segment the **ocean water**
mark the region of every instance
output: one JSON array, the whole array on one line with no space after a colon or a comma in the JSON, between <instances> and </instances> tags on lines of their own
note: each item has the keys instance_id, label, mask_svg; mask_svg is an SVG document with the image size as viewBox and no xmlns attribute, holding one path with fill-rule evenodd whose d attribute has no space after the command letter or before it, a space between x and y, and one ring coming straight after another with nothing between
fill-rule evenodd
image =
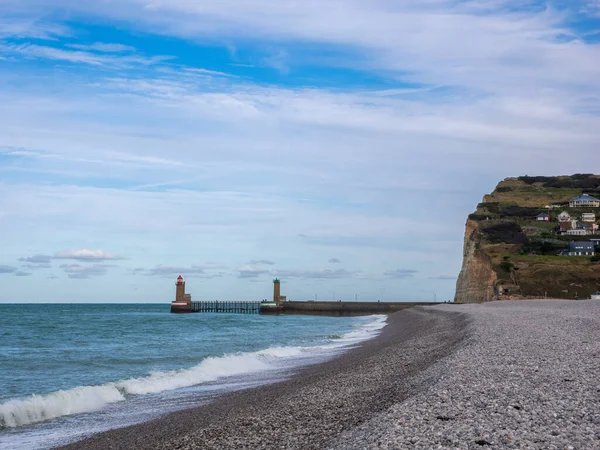
<instances>
[{"instance_id":1,"label":"ocean water","mask_svg":"<svg viewBox=\"0 0 600 450\"><path fill-rule=\"evenodd\" d=\"M44 449L76 440L90 433L146 421L165 413L210 402L217 394L285 379L299 366L323 361L376 335L385 323L385 316L346 317L292 316L199 313L183 315L169 314L169 305L143 304L98 304L92 305L70 304L0 304L0 449Z\"/></svg>"}]
</instances>

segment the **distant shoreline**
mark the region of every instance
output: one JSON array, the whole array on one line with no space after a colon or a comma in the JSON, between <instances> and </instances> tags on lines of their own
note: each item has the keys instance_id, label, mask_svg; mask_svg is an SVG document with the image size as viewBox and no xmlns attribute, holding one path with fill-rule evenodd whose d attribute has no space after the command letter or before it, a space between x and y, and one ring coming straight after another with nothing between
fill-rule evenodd
<instances>
[{"instance_id":1,"label":"distant shoreline","mask_svg":"<svg viewBox=\"0 0 600 450\"><path fill-rule=\"evenodd\" d=\"M322 448L344 431L348 431L410 395L418 388L418 375L433 363L455 350L466 334L466 316L455 312L435 311L428 307L416 307L388 315L388 322L379 336L332 360L304 368L288 380L274 384L223 395L210 404L169 414L149 422L96 434L87 439L62 447L66 449L96 449L241 448Z\"/></svg>"}]
</instances>

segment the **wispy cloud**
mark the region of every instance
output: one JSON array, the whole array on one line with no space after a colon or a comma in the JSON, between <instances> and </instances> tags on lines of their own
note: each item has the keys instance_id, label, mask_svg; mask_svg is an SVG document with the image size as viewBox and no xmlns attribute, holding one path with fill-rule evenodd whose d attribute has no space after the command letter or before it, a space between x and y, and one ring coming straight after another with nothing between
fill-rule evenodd
<instances>
[{"instance_id":1,"label":"wispy cloud","mask_svg":"<svg viewBox=\"0 0 600 450\"><path fill-rule=\"evenodd\" d=\"M135 52L136 48L131 46L115 43L107 43L97 42L95 43L86 45L84 44L67 44L68 47L86 51L95 51L105 53L112 53Z\"/></svg>"},{"instance_id":2,"label":"wispy cloud","mask_svg":"<svg viewBox=\"0 0 600 450\"><path fill-rule=\"evenodd\" d=\"M352 57L336 57L335 61L356 65L357 59L362 67L395 72L407 80L423 83L475 87L491 91L523 88L524 84L541 90L548 82L574 84L572 67L578 67L578 81L585 77L590 84L599 69L590 62L597 60L598 48L582 46L576 33L567 27L569 16L578 11L537 6L507 7L505 2L472 1L464 2L446 1L426 2L411 0L399 4L390 0L366 3L356 0L345 1L342 14L339 0L322 0L316 8L313 2L290 0L283 6L260 0L242 2L224 1L200 4L183 0L153 2L152 7L143 8L136 0L127 0L117 14L111 7L94 6L94 13L129 21L138 28L190 39L220 36L231 39L248 36L265 41L273 47L279 42L298 42L344 48ZM282 48L271 57L281 69L286 69L285 58L286 48ZM73 8L87 13L91 7L83 3Z\"/></svg>"},{"instance_id":3,"label":"wispy cloud","mask_svg":"<svg viewBox=\"0 0 600 450\"><path fill-rule=\"evenodd\" d=\"M64 264L59 267L62 268L69 278L74 279L88 279L93 277L106 276L108 268L115 267L116 266L104 264L83 265L77 264Z\"/></svg>"},{"instance_id":4,"label":"wispy cloud","mask_svg":"<svg viewBox=\"0 0 600 450\"><path fill-rule=\"evenodd\" d=\"M322 269L320 270L280 270L275 273L280 277L298 278L315 279L334 279L353 278L358 273L355 271L350 271L343 269L338 269L334 270L328 269Z\"/></svg>"},{"instance_id":5,"label":"wispy cloud","mask_svg":"<svg viewBox=\"0 0 600 450\"><path fill-rule=\"evenodd\" d=\"M454 276L450 275L442 275L438 276L428 277L429 279L438 280L449 280L456 281L457 277L457 275Z\"/></svg>"},{"instance_id":6,"label":"wispy cloud","mask_svg":"<svg viewBox=\"0 0 600 450\"><path fill-rule=\"evenodd\" d=\"M236 76L225 72L211 70L202 68L190 67L184 67L183 70L188 73L213 77L234 77Z\"/></svg>"},{"instance_id":7,"label":"wispy cloud","mask_svg":"<svg viewBox=\"0 0 600 450\"><path fill-rule=\"evenodd\" d=\"M85 249L78 250L69 250L56 252L50 259L68 259L82 261L98 261L121 260L125 259L125 258L114 254L108 251L103 250L99 249L95 250ZM43 255L38 255L39 257Z\"/></svg>"},{"instance_id":8,"label":"wispy cloud","mask_svg":"<svg viewBox=\"0 0 600 450\"><path fill-rule=\"evenodd\" d=\"M40 264L26 264L22 267L25 269L30 270L44 269L48 269L52 268L52 265L48 263L44 263Z\"/></svg>"},{"instance_id":9,"label":"wispy cloud","mask_svg":"<svg viewBox=\"0 0 600 450\"><path fill-rule=\"evenodd\" d=\"M51 262L52 257L48 255L38 254L30 257L27 257L19 258L18 261L30 263L35 264L47 264Z\"/></svg>"},{"instance_id":10,"label":"wispy cloud","mask_svg":"<svg viewBox=\"0 0 600 450\"><path fill-rule=\"evenodd\" d=\"M269 274L270 272L269 270L262 268L258 268L249 266L245 266L238 269L238 278L246 279L251 278L257 278L263 275Z\"/></svg>"},{"instance_id":11,"label":"wispy cloud","mask_svg":"<svg viewBox=\"0 0 600 450\"><path fill-rule=\"evenodd\" d=\"M139 65L152 65L161 63L173 58L171 56L161 55L147 57L131 54L122 55L112 54L100 54L92 51L72 50L62 48L32 44L4 44L0 43L0 52L7 54L19 54L27 57L86 64L94 66L116 66Z\"/></svg>"},{"instance_id":12,"label":"wispy cloud","mask_svg":"<svg viewBox=\"0 0 600 450\"><path fill-rule=\"evenodd\" d=\"M37 17L24 17L17 14L13 15L5 14L0 19L0 38L34 39L51 40L56 40L60 37L66 37L74 35L72 31L67 25L56 23L41 20Z\"/></svg>"},{"instance_id":13,"label":"wispy cloud","mask_svg":"<svg viewBox=\"0 0 600 450\"><path fill-rule=\"evenodd\" d=\"M290 72L289 57L286 51L280 50L262 59L262 65L275 69L279 72L283 74L287 74Z\"/></svg>"},{"instance_id":14,"label":"wispy cloud","mask_svg":"<svg viewBox=\"0 0 600 450\"><path fill-rule=\"evenodd\" d=\"M417 270L409 269L393 269L395 270L390 270L383 273L384 277L389 278L396 279L400 279L411 278L415 275L414 274L418 272Z\"/></svg>"},{"instance_id":15,"label":"wispy cloud","mask_svg":"<svg viewBox=\"0 0 600 450\"><path fill-rule=\"evenodd\" d=\"M250 265L274 265L275 263L275 262L268 260L262 259L264 260L252 260L247 263Z\"/></svg>"},{"instance_id":16,"label":"wispy cloud","mask_svg":"<svg viewBox=\"0 0 600 450\"><path fill-rule=\"evenodd\" d=\"M88 249L81 249L77 250L68 250L56 252L52 255L37 254L30 257L26 257L18 258L18 261L27 263L23 267L30 270L37 269L47 269L52 267L51 262L54 260L72 260L82 262L92 262L113 261L124 260L125 258L101 249L94 250Z\"/></svg>"},{"instance_id":17,"label":"wispy cloud","mask_svg":"<svg viewBox=\"0 0 600 450\"><path fill-rule=\"evenodd\" d=\"M0 265L0 274L7 274L16 272L18 270L16 267L5 265Z\"/></svg>"},{"instance_id":18,"label":"wispy cloud","mask_svg":"<svg viewBox=\"0 0 600 450\"><path fill-rule=\"evenodd\" d=\"M198 278L215 278L223 276L223 272L207 272L207 270L214 270L223 268L222 266L211 264L207 264L205 265L177 266L159 265L145 271L146 275L151 276L169 278L174 278L180 275ZM143 269L135 269L136 272L141 273Z\"/></svg>"},{"instance_id":19,"label":"wispy cloud","mask_svg":"<svg viewBox=\"0 0 600 450\"><path fill-rule=\"evenodd\" d=\"M337 258L330 258L328 262L332 264L337 264L342 263L340 262L342 261Z\"/></svg>"},{"instance_id":20,"label":"wispy cloud","mask_svg":"<svg viewBox=\"0 0 600 450\"><path fill-rule=\"evenodd\" d=\"M31 276L32 274L33 273L29 272L19 270L15 272L15 275L21 277L27 276Z\"/></svg>"}]
</instances>

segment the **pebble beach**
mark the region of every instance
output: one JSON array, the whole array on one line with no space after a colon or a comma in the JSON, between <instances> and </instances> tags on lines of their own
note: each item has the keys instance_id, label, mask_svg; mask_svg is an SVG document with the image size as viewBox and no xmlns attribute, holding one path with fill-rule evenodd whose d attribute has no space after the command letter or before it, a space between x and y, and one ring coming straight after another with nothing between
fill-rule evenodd
<instances>
[{"instance_id":1,"label":"pebble beach","mask_svg":"<svg viewBox=\"0 0 600 450\"><path fill-rule=\"evenodd\" d=\"M207 405L166 415L154 421L101 433L65 447L69 449L310 449L446 449L496 448L573 449L600 448L600 301L529 300L497 302L478 305L443 305L411 308L388 316L388 323L379 336L331 361L301 369L284 382L226 394Z\"/></svg>"}]
</instances>

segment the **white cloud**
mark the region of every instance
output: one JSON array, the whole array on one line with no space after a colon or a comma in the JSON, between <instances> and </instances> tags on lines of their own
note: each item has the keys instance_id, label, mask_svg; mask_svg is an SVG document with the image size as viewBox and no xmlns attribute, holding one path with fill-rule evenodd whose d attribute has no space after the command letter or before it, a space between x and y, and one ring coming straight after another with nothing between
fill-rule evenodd
<instances>
[{"instance_id":1,"label":"white cloud","mask_svg":"<svg viewBox=\"0 0 600 450\"><path fill-rule=\"evenodd\" d=\"M322 269L318 270L279 270L275 273L280 277L318 279L333 279L352 278L356 276L357 272L355 271L350 271L343 269L338 269L334 270L328 269Z\"/></svg>"},{"instance_id":2,"label":"white cloud","mask_svg":"<svg viewBox=\"0 0 600 450\"><path fill-rule=\"evenodd\" d=\"M552 84L597 86L599 68L593 62L599 59L597 46L583 45L576 34L565 26L570 13L545 7L509 7L503 2L474 1L458 2L451 0L431 2L412 0L399 3L388 0L365 2L357 0L288 1L280 5L266 0L203 2L160 0L148 5L140 0L129 0L121 3L120 9L84 3L68 6L74 11L97 14L128 21L137 29L190 39L221 38L237 39L248 37L268 44L293 41L344 49L341 55L328 57L336 64L345 63L353 67L358 59L362 66L396 72L410 82L466 86L492 92L514 90L525 93L530 89L540 92ZM54 5L65 4L59 0L55 0Z\"/></svg>"},{"instance_id":3,"label":"white cloud","mask_svg":"<svg viewBox=\"0 0 600 450\"><path fill-rule=\"evenodd\" d=\"M252 260L247 263L250 265L272 265L276 264L272 261L264 259L260 260Z\"/></svg>"},{"instance_id":4,"label":"white cloud","mask_svg":"<svg viewBox=\"0 0 600 450\"><path fill-rule=\"evenodd\" d=\"M48 263L43 263L39 264L26 264L22 267L25 269L30 270L43 269L47 269L52 268L52 265Z\"/></svg>"},{"instance_id":5,"label":"white cloud","mask_svg":"<svg viewBox=\"0 0 600 450\"><path fill-rule=\"evenodd\" d=\"M69 278L74 279L88 279L94 277L103 276L107 274L107 269L115 266L112 265L102 264L85 265L85 266L78 264L64 264L59 267L62 268Z\"/></svg>"},{"instance_id":6,"label":"white cloud","mask_svg":"<svg viewBox=\"0 0 600 450\"><path fill-rule=\"evenodd\" d=\"M184 67L182 71L187 72L193 74L202 75L212 77L235 77L234 75L223 72L206 69L202 68L192 67Z\"/></svg>"},{"instance_id":7,"label":"white cloud","mask_svg":"<svg viewBox=\"0 0 600 450\"><path fill-rule=\"evenodd\" d=\"M91 44L87 45L83 44L69 44L68 47L86 51L95 51L105 53L115 53L132 52L136 51L135 47L130 46L122 44L114 43L105 43L98 42Z\"/></svg>"},{"instance_id":8,"label":"white cloud","mask_svg":"<svg viewBox=\"0 0 600 450\"><path fill-rule=\"evenodd\" d=\"M162 55L150 57L145 57L131 54L121 55L113 54L111 55L95 53L91 51L71 50L48 46L33 44L2 44L0 41L0 52L11 55L15 54L19 54L27 57L63 61L71 63L81 63L96 66L116 66L139 65L149 65L158 64L173 58L170 56L166 56ZM91 47L90 50L95 50Z\"/></svg>"},{"instance_id":9,"label":"white cloud","mask_svg":"<svg viewBox=\"0 0 600 450\"><path fill-rule=\"evenodd\" d=\"M290 73L289 56L285 50L280 50L262 59L262 64L267 67L271 67L284 75Z\"/></svg>"},{"instance_id":10,"label":"white cloud","mask_svg":"<svg viewBox=\"0 0 600 450\"><path fill-rule=\"evenodd\" d=\"M212 271L223 268L225 267L215 264L209 264L211 263L202 265L180 266L159 265L145 271L147 276L154 276L168 278L175 278L180 275L193 277L196 278L215 278L223 276L224 272L211 272L207 273L207 270ZM141 273L143 269L136 269L134 270Z\"/></svg>"},{"instance_id":11,"label":"white cloud","mask_svg":"<svg viewBox=\"0 0 600 450\"><path fill-rule=\"evenodd\" d=\"M12 16L8 14L4 14L0 19L0 38L15 38L22 39L27 38L49 40L55 40L60 37L72 36L72 30L68 27L64 25L40 20L33 17L22 17L18 15ZM11 3L6 1L3 3Z\"/></svg>"},{"instance_id":12,"label":"white cloud","mask_svg":"<svg viewBox=\"0 0 600 450\"><path fill-rule=\"evenodd\" d=\"M35 264L47 264L51 262L52 257L48 255L39 254L29 257L19 258L18 260L22 262L25 262Z\"/></svg>"},{"instance_id":13,"label":"white cloud","mask_svg":"<svg viewBox=\"0 0 600 450\"><path fill-rule=\"evenodd\" d=\"M95 250L85 249L81 249L79 250L69 250L56 252L52 257L52 259L69 259L83 261L95 261L118 260L122 260L126 258L112 254L111 252L99 249Z\"/></svg>"},{"instance_id":14,"label":"white cloud","mask_svg":"<svg viewBox=\"0 0 600 450\"><path fill-rule=\"evenodd\" d=\"M237 269L238 273L238 278L258 278L259 276L269 274L270 272L269 270L262 268L258 268L249 266L245 266Z\"/></svg>"},{"instance_id":15,"label":"white cloud","mask_svg":"<svg viewBox=\"0 0 600 450\"><path fill-rule=\"evenodd\" d=\"M384 276L388 278L398 279L411 278L415 275L414 274L418 272L417 270L409 269L393 269L395 270L391 270L384 272Z\"/></svg>"}]
</instances>

